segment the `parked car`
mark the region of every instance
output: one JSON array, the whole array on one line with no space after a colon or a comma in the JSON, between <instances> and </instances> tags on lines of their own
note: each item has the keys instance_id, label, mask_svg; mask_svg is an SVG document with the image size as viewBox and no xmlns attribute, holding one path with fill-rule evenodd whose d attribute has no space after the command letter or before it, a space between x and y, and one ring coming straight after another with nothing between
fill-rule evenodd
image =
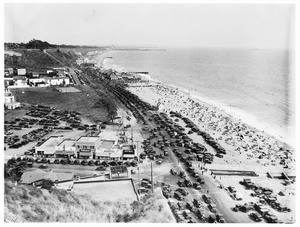
<instances>
[{"instance_id":1,"label":"parked car","mask_svg":"<svg viewBox=\"0 0 300 227\"><path fill-rule=\"evenodd\" d=\"M183 195L185 196L189 194L187 190L180 188L176 189L176 191L177 191Z\"/></svg>"},{"instance_id":2,"label":"parked car","mask_svg":"<svg viewBox=\"0 0 300 227\"><path fill-rule=\"evenodd\" d=\"M175 199L182 201L180 200L184 200L183 199L182 195L177 192L174 193L174 198L177 198Z\"/></svg>"},{"instance_id":3,"label":"parked car","mask_svg":"<svg viewBox=\"0 0 300 227\"><path fill-rule=\"evenodd\" d=\"M250 218L255 221L258 222L262 221L262 216L259 214L255 212L251 212L249 215Z\"/></svg>"},{"instance_id":4,"label":"parked car","mask_svg":"<svg viewBox=\"0 0 300 227\"><path fill-rule=\"evenodd\" d=\"M210 204L211 202L211 197L208 195L204 194L202 197L205 203Z\"/></svg>"}]
</instances>

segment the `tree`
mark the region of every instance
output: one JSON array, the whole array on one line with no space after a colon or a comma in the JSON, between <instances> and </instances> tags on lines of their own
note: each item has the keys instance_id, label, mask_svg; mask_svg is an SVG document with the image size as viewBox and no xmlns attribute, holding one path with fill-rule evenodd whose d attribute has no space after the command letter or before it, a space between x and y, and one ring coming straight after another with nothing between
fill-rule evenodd
<instances>
[{"instance_id":1,"label":"tree","mask_svg":"<svg viewBox=\"0 0 300 227\"><path fill-rule=\"evenodd\" d=\"M54 187L54 182L48 179L43 179L42 182L42 188L49 190L52 189L53 185Z\"/></svg>"},{"instance_id":2,"label":"tree","mask_svg":"<svg viewBox=\"0 0 300 227\"><path fill-rule=\"evenodd\" d=\"M115 118L117 115L115 111L114 110L110 110L108 113L108 116L111 122L113 122Z\"/></svg>"},{"instance_id":3,"label":"tree","mask_svg":"<svg viewBox=\"0 0 300 227\"><path fill-rule=\"evenodd\" d=\"M19 181L21 178L22 174L26 171L27 165L27 163L22 161L20 162L10 161L4 166L5 170L4 168L5 177L8 178L10 178L15 181Z\"/></svg>"}]
</instances>

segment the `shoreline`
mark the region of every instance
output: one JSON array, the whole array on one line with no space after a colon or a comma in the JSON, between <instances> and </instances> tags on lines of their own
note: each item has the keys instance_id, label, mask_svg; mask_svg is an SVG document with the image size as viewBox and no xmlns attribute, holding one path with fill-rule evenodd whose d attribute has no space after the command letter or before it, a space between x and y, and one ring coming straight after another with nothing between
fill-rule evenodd
<instances>
[{"instance_id":1,"label":"shoreline","mask_svg":"<svg viewBox=\"0 0 300 227\"><path fill-rule=\"evenodd\" d=\"M205 105L208 105L209 107L222 112L229 117L234 119L235 121L239 121L243 124L247 125L250 128L275 139L287 146L295 150L295 136L289 134L292 132L288 132L288 136L284 136L284 133L280 132L268 124L264 124L258 120L256 118L254 115L246 114L245 111L241 110L237 108L235 109L225 104L211 99L204 96L198 92L193 91L191 92L186 88L170 84L166 84L160 81L153 78L149 75L142 74L138 74L142 79L142 81L154 83L161 86L167 87L171 89L175 89L187 95L192 99ZM96 59L101 68L108 69L110 68L118 72L123 71L127 71L126 69L116 65L112 65L115 67L105 65L105 61L108 57L102 56L108 53L112 53L119 52L116 50L110 50L103 53L99 53ZM100 59L102 61L99 63Z\"/></svg>"},{"instance_id":2,"label":"shoreline","mask_svg":"<svg viewBox=\"0 0 300 227\"><path fill-rule=\"evenodd\" d=\"M134 86L129 86L128 90L143 100L153 105L160 103L158 111L169 114L170 111L178 112L184 117L189 119L196 124L199 129L207 133L227 151L228 158L224 159L223 165L232 164L239 164L248 165L253 167L258 166L285 172L292 173L295 171L295 153L293 148L286 143L282 142L271 136L235 118L221 110L213 106L195 99L177 89L161 84L157 84L152 82L142 81L131 84Z\"/></svg>"},{"instance_id":3,"label":"shoreline","mask_svg":"<svg viewBox=\"0 0 300 227\"><path fill-rule=\"evenodd\" d=\"M248 114L244 114L245 111L238 109L234 110L232 107L226 106L226 104L213 100L204 96L197 92L189 92L189 90L185 88L174 85L164 83L160 81L156 80L152 78L148 75L138 74L147 81L158 84L158 85L170 88L171 89L175 89L185 94L191 98L203 104L208 105L212 108L223 112L229 117L233 118L237 121L242 121L240 122L247 125L247 126L259 131L281 142L294 149L295 149L295 138L291 138L293 135L289 135L286 137L281 133L277 130L266 124L263 124L257 120L256 120L255 116ZM250 116L251 120L248 120Z\"/></svg>"}]
</instances>

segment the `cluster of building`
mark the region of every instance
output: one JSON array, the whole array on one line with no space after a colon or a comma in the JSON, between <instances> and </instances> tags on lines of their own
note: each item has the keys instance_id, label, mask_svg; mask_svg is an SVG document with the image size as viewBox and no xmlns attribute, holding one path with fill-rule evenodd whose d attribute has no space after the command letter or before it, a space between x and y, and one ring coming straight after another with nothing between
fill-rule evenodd
<instances>
[{"instance_id":1,"label":"cluster of building","mask_svg":"<svg viewBox=\"0 0 300 227\"><path fill-rule=\"evenodd\" d=\"M111 80L121 80L132 81L139 80L142 78L137 73L133 74L135 73L121 72L119 72L115 70L110 69L106 70L107 69L101 69L100 72L103 78L105 78Z\"/></svg>"},{"instance_id":2,"label":"cluster of building","mask_svg":"<svg viewBox=\"0 0 300 227\"><path fill-rule=\"evenodd\" d=\"M41 144L35 147L35 153L44 157L53 158L71 158L86 159L106 161L115 161L130 160L137 156L135 149L135 146L129 143L127 137L125 136L125 132L117 133L114 131L102 131L99 136L82 136L77 139L64 139L63 137L53 136L50 137Z\"/></svg>"},{"instance_id":3,"label":"cluster of building","mask_svg":"<svg viewBox=\"0 0 300 227\"><path fill-rule=\"evenodd\" d=\"M14 88L37 87L55 86L60 85L69 85L70 83L70 75L67 69L62 67L63 68L55 68L43 71L38 71L40 72L35 71L29 72L24 68L5 68L4 77L4 85L9 88Z\"/></svg>"}]
</instances>

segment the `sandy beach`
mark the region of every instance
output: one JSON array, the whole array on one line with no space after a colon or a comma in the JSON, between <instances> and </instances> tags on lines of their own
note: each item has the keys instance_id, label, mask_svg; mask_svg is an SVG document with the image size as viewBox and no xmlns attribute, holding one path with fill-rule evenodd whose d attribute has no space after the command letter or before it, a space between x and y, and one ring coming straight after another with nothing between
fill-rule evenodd
<instances>
[{"instance_id":1,"label":"sandy beach","mask_svg":"<svg viewBox=\"0 0 300 227\"><path fill-rule=\"evenodd\" d=\"M171 111L176 111L193 121L200 129L208 133L226 149L227 153L224 158L224 162L228 164L232 163L236 164L253 166L275 169L279 172L281 171L294 174L295 168L295 159L293 149L287 145L268 135L246 124L215 107L195 99L188 94L177 89L154 82L149 82L134 83L129 85L129 90L145 101L153 105L159 104L159 110L168 113Z\"/></svg>"}]
</instances>

